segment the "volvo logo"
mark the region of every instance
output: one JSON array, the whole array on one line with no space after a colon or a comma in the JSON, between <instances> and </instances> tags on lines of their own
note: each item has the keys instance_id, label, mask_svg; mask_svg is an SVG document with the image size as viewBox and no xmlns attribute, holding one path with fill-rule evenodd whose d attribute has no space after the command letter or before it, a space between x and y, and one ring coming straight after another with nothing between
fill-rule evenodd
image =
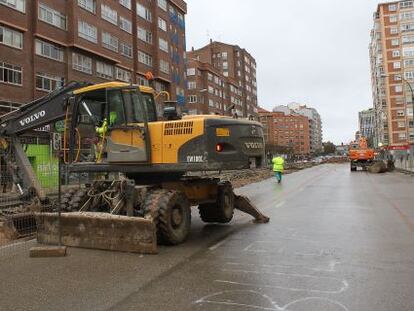
<instances>
[{"instance_id":1,"label":"volvo logo","mask_svg":"<svg viewBox=\"0 0 414 311\"><path fill-rule=\"evenodd\" d=\"M262 149L264 147L263 144L264 143L258 142L247 142L245 143L244 143L246 148L249 149Z\"/></svg>"},{"instance_id":2,"label":"volvo logo","mask_svg":"<svg viewBox=\"0 0 414 311\"><path fill-rule=\"evenodd\" d=\"M46 114L44 110L42 110L42 111L34 113L34 114L23 119L19 121L21 126L24 126L29 124L39 119L44 117Z\"/></svg>"}]
</instances>

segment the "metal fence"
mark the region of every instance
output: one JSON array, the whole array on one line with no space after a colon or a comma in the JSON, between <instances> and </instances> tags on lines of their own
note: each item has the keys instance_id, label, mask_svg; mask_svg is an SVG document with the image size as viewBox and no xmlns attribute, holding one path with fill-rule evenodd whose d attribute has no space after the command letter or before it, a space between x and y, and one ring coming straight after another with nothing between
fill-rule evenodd
<instances>
[{"instance_id":1,"label":"metal fence","mask_svg":"<svg viewBox=\"0 0 414 311\"><path fill-rule=\"evenodd\" d=\"M404 155L396 156L395 159L394 163L395 167L402 170L414 172L414 155L412 154L406 154Z\"/></svg>"},{"instance_id":2,"label":"metal fence","mask_svg":"<svg viewBox=\"0 0 414 311\"><path fill-rule=\"evenodd\" d=\"M57 205L59 172L58 171L58 158L48 133L43 133L35 137L24 137L16 141L7 141L0 154L0 247L16 243L20 243L21 239L27 239L33 237L36 231L35 213L47 210L53 210ZM28 181L25 173L29 167L38 183L44 192L47 198L41 203L38 197L35 187L28 187ZM15 149L9 146L17 143L21 144L23 152L27 157L27 162L23 163L17 160Z\"/></svg>"}]
</instances>

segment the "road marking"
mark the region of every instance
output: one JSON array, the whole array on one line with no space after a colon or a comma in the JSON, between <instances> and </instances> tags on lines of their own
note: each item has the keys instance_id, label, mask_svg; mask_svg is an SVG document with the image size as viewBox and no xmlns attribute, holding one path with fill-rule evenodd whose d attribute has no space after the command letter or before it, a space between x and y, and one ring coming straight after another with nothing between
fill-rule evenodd
<instances>
[{"instance_id":1,"label":"road marking","mask_svg":"<svg viewBox=\"0 0 414 311\"><path fill-rule=\"evenodd\" d=\"M222 240L210 247L209 248L210 251L214 251L215 250L225 243L230 238L226 238Z\"/></svg>"},{"instance_id":2,"label":"road marking","mask_svg":"<svg viewBox=\"0 0 414 311\"><path fill-rule=\"evenodd\" d=\"M303 307L303 303L307 304L310 301L317 301L320 308L323 307L329 307L330 310L332 310L332 306L338 307L338 310L349 311L349 309L339 302L335 300L327 298L319 297L307 297L298 299L290 302L283 306L279 306L277 302L272 300L273 299L264 294L257 291L249 290L227 290L208 295L201 298L194 302L193 304L212 304L226 306L231 306L240 307L244 309L269 310L270 311L286 311L293 310L289 308L299 304ZM268 306L258 305L254 304L249 304L238 302L228 298L228 296L233 295L238 295L235 297L245 297L250 294L256 295L259 297L263 298L264 301L268 303Z\"/></svg>"},{"instance_id":3,"label":"road marking","mask_svg":"<svg viewBox=\"0 0 414 311\"><path fill-rule=\"evenodd\" d=\"M248 283L238 282L226 280L221 280L219 279L214 281L220 283L229 284L243 286L261 288L267 288L280 289L289 291L300 292L310 292L314 293L333 294L339 294L347 290L349 286L346 280L342 280L342 286L340 289L331 291L327 290L320 290L303 288L289 287L280 286L254 283Z\"/></svg>"},{"instance_id":4,"label":"road marking","mask_svg":"<svg viewBox=\"0 0 414 311\"><path fill-rule=\"evenodd\" d=\"M329 267L328 269L318 268L312 268L299 265L276 264L266 264L244 263L238 262L230 261L232 262L228 262L224 263L227 265L234 266L249 266L253 267L270 268L274 268L295 269L299 268L312 271L321 272L336 272L336 265L340 264L340 262L336 261L330 261L328 265ZM238 259L236 258L231 258L225 257L227 258L222 258L225 259L229 260Z\"/></svg>"}]
</instances>

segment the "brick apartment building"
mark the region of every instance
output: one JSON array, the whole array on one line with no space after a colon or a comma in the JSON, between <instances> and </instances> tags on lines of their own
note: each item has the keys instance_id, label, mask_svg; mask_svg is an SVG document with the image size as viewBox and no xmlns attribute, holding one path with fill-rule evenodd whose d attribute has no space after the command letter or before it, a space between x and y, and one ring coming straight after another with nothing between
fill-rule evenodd
<instances>
[{"instance_id":1,"label":"brick apartment building","mask_svg":"<svg viewBox=\"0 0 414 311\"><path fill-rule=\"evenodd\" d=\"M0 103L4 111L11 106L16 106L42 96L58 87L61 82L77 81L100 82L114 80L143 84L149 84L143 75L150 70L155 78L154 87L159 90L167 90L181 103L185 103L185 66L184 57L186 48L185 43L185 25L186 3L180 0L5 0L0 0Z\"/></svg>"},{"instance_id":2,"label":"brick apartment building","mask_svg":"<svg viewBox=\"0 0 414 311\"><path fill-rule=\"evenodd\" d=\"M411 87L414 87L414 1L396 1L392 2L379 4L377 10L374 14L374 25L371 31L370 56L372 88L374 115L374 145L379 146L383 145L392 148L408 148L409 144L414 144L413 99Z\"/></svg>"},{"instance_id":3,"label":"brick apartment building","mask_svg":"<svg viewBox=\"0 0 414 311\"><path fill-rule=\"evenodd\" d=\"M239 116L243 116L242 97L242 92L238 86L238 82L228 77L224 77L220 71L208 63L203 63L195 59L189 58L187 62L188 69L187 70L188 89L187 94L187 105L189 114L209 114L232 115L236 114Z\"/></svg>"},{"instance_id":4,"label":"brick apartment building","mask_svg":"<svg viewBox=\"0 0 414 311\"><path fill-rule=\"evenodd\" d=\"M237 110L239 110L238 114L244 117L252 115L257 116L258 109L257 104L257 91L256 68L256 61L246 50L236 45L230 45L225 43L209 41L211 43L197 50L193 49L186 54L189 62L188 69L191 73L196 68L190 66L191 60L200 62L192 64L209 64L218 71L216 74L220 79L229 81L229 87L237 87L237 95L233 101L237 101L236 98L241 97L241 103L237 102ZM201 85L194 90L200 91L203 90Z\"/></svg>"},{"instance_id":5,"label":"brick apartment building","mask_svg":"<svg viewBox=\"0 0 414 311\"><path fill-rule=\"evenodd\" d=\"M264 135L268 151L273 152L278 149L292 150L294 154L304 156L309 155L311 151L310 144L311 141L309 133L309 126L310 122L308 118L306 117L291 111L288 113L280 111L276 112L269 112L259 107L259 120L262 124L264 128Z\"/></svg>"}]
</instances>

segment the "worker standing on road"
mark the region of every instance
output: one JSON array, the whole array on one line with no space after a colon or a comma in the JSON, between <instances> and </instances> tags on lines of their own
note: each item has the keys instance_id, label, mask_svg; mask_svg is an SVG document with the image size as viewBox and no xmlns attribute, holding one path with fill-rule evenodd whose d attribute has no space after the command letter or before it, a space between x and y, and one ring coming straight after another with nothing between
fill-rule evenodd
<instances>
[{"instance_id":1,"label":"worker standing on road","mask_svg":"<svg viewBox=\"0 0 414 311\"><path fill-rule=\"evenodd\" d=\"M281 156L277 156L272 159L273 166L273 170L275 174L276 180L277 178L278 183L281 183L283 170L284 170L284 160Z\"/></svg>"}]
</instances>

